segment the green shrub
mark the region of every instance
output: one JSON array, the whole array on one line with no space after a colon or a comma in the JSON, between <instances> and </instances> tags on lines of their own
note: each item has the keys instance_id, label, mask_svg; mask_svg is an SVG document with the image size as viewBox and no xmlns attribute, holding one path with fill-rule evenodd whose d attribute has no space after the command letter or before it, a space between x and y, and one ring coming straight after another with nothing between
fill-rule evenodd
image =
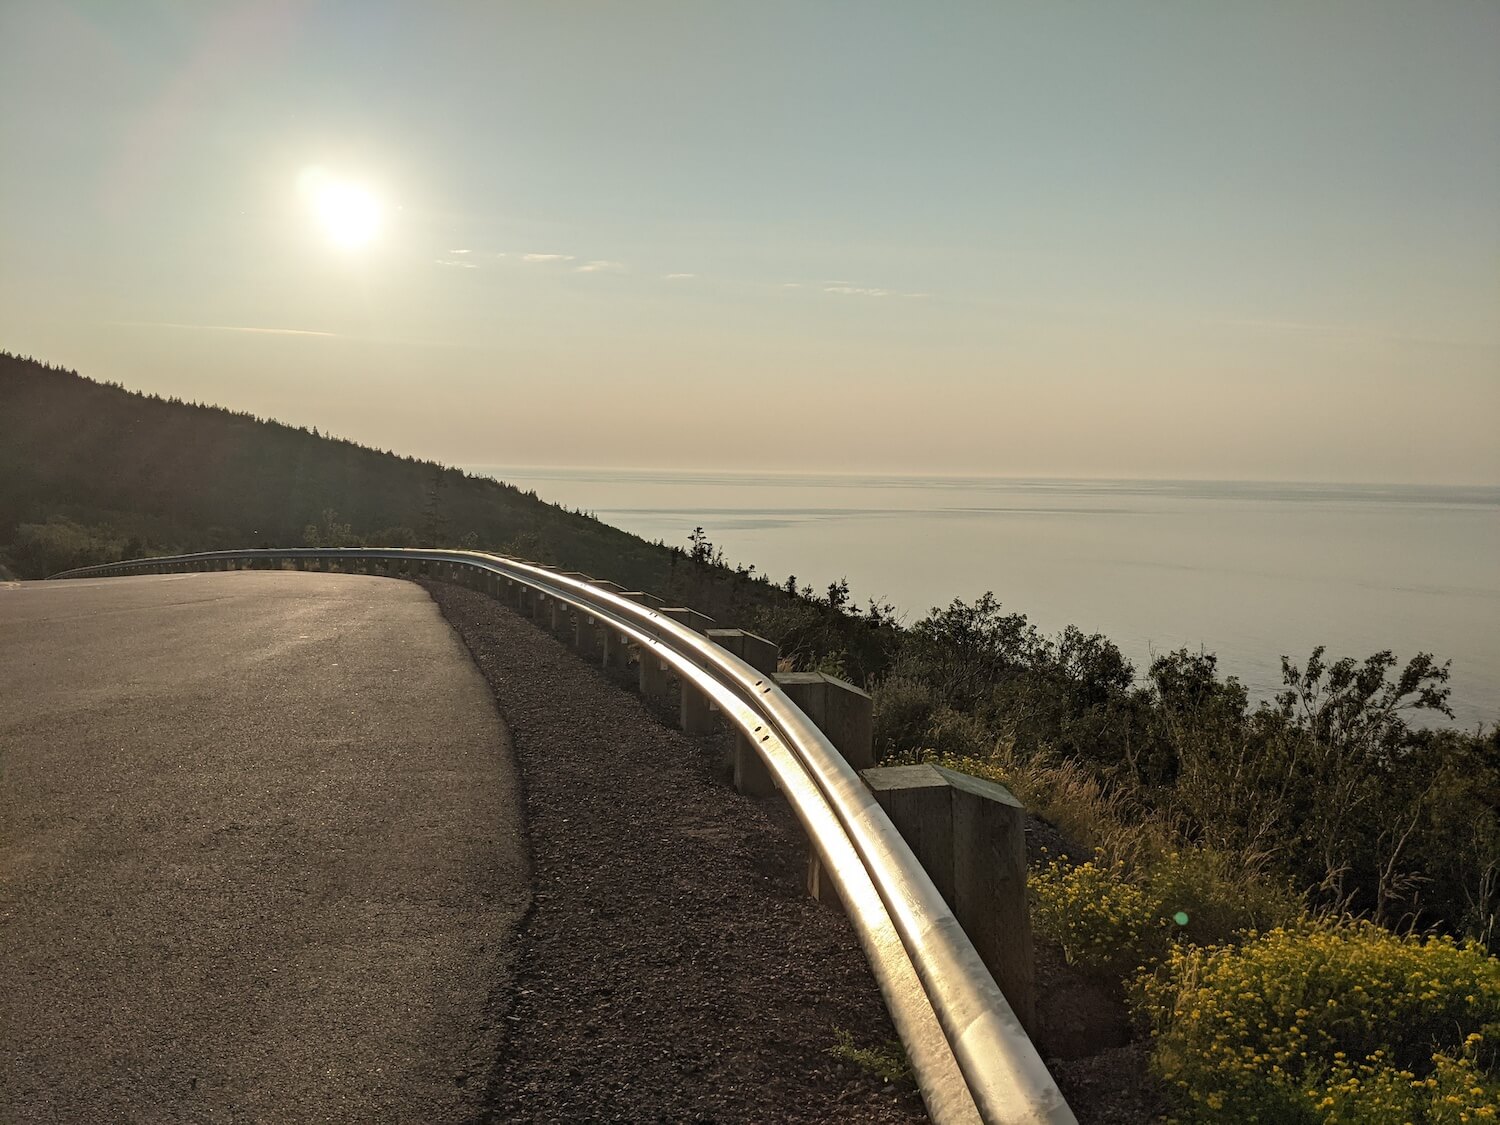
<instances>
[{"instance_id":1,"label":"green shrub","mask_svg":"<svg viewBox=\"0 0 1500 1125\"><path fill-rule=\"evenodd\" d=\"M1043 752L1022 755L1011 742L1000 742L984 757L942 754L932 759L940 766L998 782L1015 794L1030 812L1054 826L1074 845L1087 852L1102 852L1108 862L1119 860L1132 867L1170 849L1172 834L1168 828L1130 800L1129 795L1117 787L1108 786L1083 764Z\"/></svg>"},{"instance_id":2,"label":"green shrub","mask_svg":"<svg viewBox=\"0 0 1500 1125\"><path fill-rule=\"evenodd\" d=\"M880 1046L860 1047L856 1045L853 1034L846 1029L834 1027L836 1044L827 1050L827 1054L840 1061L852 1064L880 1078L888 1084L912 1079L912 1070L900 1040L890 1041Z\"/></svg>"},{"instance_id":3,"label":"green shrub","mask_svg":"<svg viewBox=\"0 0 1500 1125\"><path fill-rule=\"evenodd\" d=\"M874 734L877 757L884 759L909 752L919 747L935 706L935 696L932 690L920 680L900 675L890 675L879 683L873 692Z\"/></svg>"},{"instance_id":4,"label":"green shrub","mask_svg":"<svg viewBox=\"0 0 1500 1125\"><path fill-rule=\"evenodd\" d=\"M972 715L954 710L946 705L940 705L931 715L922 737L921 748L940 758L972 758L988 752L994 744L994 737L986 726Z\"/></svg>"},{"instance_id":5,"label":"green shrub","mask_svg":"<svg viewBox=\"0 0 1500 1125\"><path fill-rule=\"evenodd\" d=\"M1173 920L1173 939L1199 945L1232 943L1245 931L1261 931L1293 923L1302 916L1302 902L1289 888L1259 877L1236 865L1232 857L1202 847L1171 851L1151 860L1141 876L1159 916Z\"/></svg>"},{"instance_id":6,"label":"green shrub","mask_svg":"<svg viewBox=\"0 0 1500 1125\"><path fill-rule=\"evenodd\" d=\"M82 525L61 517L53 517L43 524L25 523L18 525L7 552L16 570L23 578L38 579L69 569L119 560L125 540L107 529Z\"/></svg>"},{"instance_id":7,"label":"green shrub","mask_svg":"<svg viewBox=\"0 0 1500 1125\"><path fill-rule=\"evenodd\" d=\"M1500 1040L1500 963L1473 944L1459 945L1450 939L1401 937L1368 923L1309 921L1261 935L1237 948L1177 945L1157 972L1140 976L1133 987L1133 1006L1157 1039L1152 1064L1189 1120L1210 1123L1444 1122L1493 1119L1495 1046Z\"/></svg>"}]
</instances>

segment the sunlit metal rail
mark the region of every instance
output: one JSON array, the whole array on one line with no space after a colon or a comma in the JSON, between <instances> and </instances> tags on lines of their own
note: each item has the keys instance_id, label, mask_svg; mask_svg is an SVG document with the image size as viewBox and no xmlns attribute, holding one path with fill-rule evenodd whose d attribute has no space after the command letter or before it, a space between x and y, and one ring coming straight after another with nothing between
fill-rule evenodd
<instances>
[{"instance_id":1,"label":"sunlit metal rail","mask_svg":"<svg viewBox=\"0 0 1500 1125\"><path fill-rule=\"evenodd\" d=\"M517 585L561 602L661 659L682 681L705 694L750 740L786 797L830 876L875 974L931 1116L936 1122L1043 1123L1058 1125L1076 1122L1055 1082L996 983L929 876L846 759L770 678L713 642L657 611L579 578L511 557L471 551L361 548L292 548L224 551L128 561L76 569L52 576L57 579L268 567L314 560L346 570L447 577L498 595Z\"/></svg>"}]
</instances>

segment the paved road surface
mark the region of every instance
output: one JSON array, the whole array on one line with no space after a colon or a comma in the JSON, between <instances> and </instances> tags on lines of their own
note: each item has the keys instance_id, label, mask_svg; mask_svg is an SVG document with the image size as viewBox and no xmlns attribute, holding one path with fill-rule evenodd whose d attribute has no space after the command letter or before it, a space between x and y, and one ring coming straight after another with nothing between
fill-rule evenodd
<instances>
[{"instance_id":1,"label":"paved road surface","mask_svg":"<svg viewBox=\"0 0 1500 1125\"><path fill-rule=\"evenodd\" d=\"M0 585L0 1122L446 1122L466 1119L487 1085L498 1042L489 1000L508 986L515 926L528 898L524 841L511 757L486 684L425 593L413 583L358 576L245 572Z\"/></svg>"}]
</instances>

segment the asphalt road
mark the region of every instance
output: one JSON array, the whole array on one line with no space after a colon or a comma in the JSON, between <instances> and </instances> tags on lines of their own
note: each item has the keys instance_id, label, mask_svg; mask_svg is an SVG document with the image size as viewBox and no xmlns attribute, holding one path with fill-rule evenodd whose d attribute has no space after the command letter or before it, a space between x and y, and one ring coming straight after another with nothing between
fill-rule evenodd
<instances>
[{"instance_id":1,"label":"asphalt road","mask_svg":"<svg viewBox=\"0 0 1500 1125\"><path fill-rule=\"evenodd\" d=\"M516 927L530 894L513 760L487 685L426 594L413 583L361 576L241 572L0 585L0 1122L448 1122L468 1119L490 1081L501 1039L496 1006L508 993Z\"/></svg>"}]
</instances>

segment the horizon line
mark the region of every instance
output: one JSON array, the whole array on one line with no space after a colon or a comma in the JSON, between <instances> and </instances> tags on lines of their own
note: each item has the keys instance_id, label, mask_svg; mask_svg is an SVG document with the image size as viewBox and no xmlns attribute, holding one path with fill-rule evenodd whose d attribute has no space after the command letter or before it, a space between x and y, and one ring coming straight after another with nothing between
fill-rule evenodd
<instances>
[{"instance_id":1,"label":"horizon line","mask_svg":"<svg viewBox=\"0 0 1500 1125\"><path fill-rule=\"evenodd\" d=\"M1097 476L1038 473L1011 473L984 471L881 470L781 469L599 465L514 465L474 463L454 466L466 470L516 471L539 475L550 473L644 474L802 477L817 476L851 478L964 480L969 479L1074 483L1119 483L1301 485L1376 488L1407 488L1500 489L1500 482L1459 482L1428 480L1397 481L1385 480L1344 480L1278 477Z\"/></svg>"}]
</instances>

